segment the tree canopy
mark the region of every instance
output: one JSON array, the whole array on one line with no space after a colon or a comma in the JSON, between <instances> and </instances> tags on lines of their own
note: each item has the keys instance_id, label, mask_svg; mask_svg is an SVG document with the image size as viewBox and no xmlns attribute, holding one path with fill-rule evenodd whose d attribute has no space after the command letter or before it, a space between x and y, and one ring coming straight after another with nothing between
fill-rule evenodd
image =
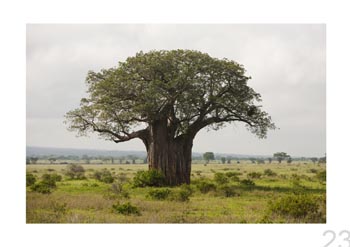
<instances>
[{"instance_id":1,"label":"tree canopy","mask_svg":"<svg viewBox=\"0 0 350 247\"><path fill-rule=\"evenodd\" d=\"M127 58L125 62L120 62L118 67L102 70L98 72L89 71L86 80L88 97L81 99L80 107L67 113L66 117L70 130L74 130L83 135L90 131L98 132L101 137L118 143L136 138L145 139L149 131L147 127L155 121L166 118L169 134L174 138L181 137L186 135L194 138L197 132L206 127L218 129L231 122L244 122L251 132L262 138L266 137L267 130L276 128L267 113L261 110L261 105L256 104L261 101L260 95L247 85L248 77L243 66L231 60L211 58L208 54L190 50L172 50L170 51L151 51L147 53L139 52L136 56Z\"/></svg>"}]
</instances>

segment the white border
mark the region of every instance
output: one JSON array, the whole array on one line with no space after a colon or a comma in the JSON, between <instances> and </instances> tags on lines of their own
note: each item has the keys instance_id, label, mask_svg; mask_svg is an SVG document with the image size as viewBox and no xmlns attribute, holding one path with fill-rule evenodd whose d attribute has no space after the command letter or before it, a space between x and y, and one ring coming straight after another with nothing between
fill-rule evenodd
<instances>
[{"instance_id":1,"label":"white border","mask_svg":"<svg viewBox=\"0 0 350 247\"><path fill-rule=\"evenodd\" d=\"M349 204L348 195L350 167L348 163L349 117L348 101L349 83L347 74L349 63L349 22L348 8L343 0L335 2L327 1L244 1L238 2L217 0L217 1L137 1L45 1L8 1L1 9L1 67L3 72L0 85L1 125L1 151L3 158L0 183L1 197L0 223L2 227L0 246L159 246L216 246L220 245L233 246L324 246L329 238L323 237L323 232L328 229L338 232L345 229L350 230ZM328 181L327 185L328 205L327 224L313 225L212 225L88 225L25 225L24 157L25 152L25 23L54 23L200 23L327 23L327 135ZM338 243L347 246L346 242Z\"/></svg>"}]
</instances>

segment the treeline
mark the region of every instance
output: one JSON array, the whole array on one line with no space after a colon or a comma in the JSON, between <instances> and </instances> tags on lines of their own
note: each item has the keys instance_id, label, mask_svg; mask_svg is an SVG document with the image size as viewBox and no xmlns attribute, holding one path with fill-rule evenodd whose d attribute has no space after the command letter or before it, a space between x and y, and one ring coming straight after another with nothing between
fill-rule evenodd
<instances>
[{"instance_id":1,"label":"treeline","mask_svg":"<svg viewBox=\"0 0 350 247\"><path fill-rule=\"evenodd\" d=\"M39 156L30 156L26 157L26 164L36 164L40 163L45 164L49 163L52 164L66 164L73 163L96 164L147 164L147 157L143 156L130 155L124 156L98 156L84 155L80 156L74 155L61 155L57 156L51 155L43 155ZM322 157L292 157L284 152L279 152L275 153L270 157L245 157L225 156L218 154L217 155L212 152L205 152L202 157L197 155L192 157L192 163L203 163L207 164L210 163L233 164L247 163L248 162L254 164L263 164L275 162L281 163L284 162L288 163L297 162L305 162L322 163L326 163L326 156Z\"/></svg>"}]
</instances>

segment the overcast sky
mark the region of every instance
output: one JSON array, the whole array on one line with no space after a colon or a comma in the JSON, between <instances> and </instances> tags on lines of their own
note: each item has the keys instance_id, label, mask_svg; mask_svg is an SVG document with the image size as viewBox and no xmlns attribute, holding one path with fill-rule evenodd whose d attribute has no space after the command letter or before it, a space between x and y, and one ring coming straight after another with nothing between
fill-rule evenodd
<instances>
[{"instance_id":1,"label":"overcast sky","mask_svg":"<svg viewBox=\"0 0 350 247\"><path fill-rule=\"evenodd\" d=\"M326 29L324 25L156 25L48 25L27 25L27 146L131 150L144 150L144 146L139 139L117 144L100 139L94 133L87 137L76 137L75 133L68 131L63 123L65 113L79 106L79 101L85 94L86 89L84 81L88 70L98 70L111 67L142 50L146 52L153 49L192 49L207 53L214 57L234 60L245 66L248 75L253 78L247 83L261 94L263 109L268 112L279 129L268 133L267 139L259 139L249 132L240 124L229 125L220 131L210 131L202 130L197 136L194 142L193 151L201 152L210 151L225 153L271 155L275 152L283 151L293 156L323 156L326 151Z\"/></svg>"}]
</instances>

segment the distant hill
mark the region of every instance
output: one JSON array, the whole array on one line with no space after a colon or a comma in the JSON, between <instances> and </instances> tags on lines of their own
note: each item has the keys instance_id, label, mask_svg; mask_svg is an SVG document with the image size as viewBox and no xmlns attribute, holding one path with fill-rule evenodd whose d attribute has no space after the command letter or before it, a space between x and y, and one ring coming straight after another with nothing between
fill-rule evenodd
<instances>
[{"instance_id":1,"label":"distant hill","mask_svg":"<svg viewBox=\"0 0 350 247\"><path fill-rule=\"evenodd\" d=\"M129 150L131 151L111 150L85 149L65 148L42 147L26 146L26 156L51 156L49 155L56 156L77 156L81 157L85 155L97 157L99 156L104 157L120 157L124 156L133 155L139 157L146 157L147 153L144 151L137 151ZM240 154L220 153L215 153L216 158L225 157L230 157L228 156L239 158L241 159L253 157L256 158L266 158L271 156L263 155L244 155ZM192 157L202 157L203 153L197 152L193 152Z\"/></svg>"}]
</instances>

